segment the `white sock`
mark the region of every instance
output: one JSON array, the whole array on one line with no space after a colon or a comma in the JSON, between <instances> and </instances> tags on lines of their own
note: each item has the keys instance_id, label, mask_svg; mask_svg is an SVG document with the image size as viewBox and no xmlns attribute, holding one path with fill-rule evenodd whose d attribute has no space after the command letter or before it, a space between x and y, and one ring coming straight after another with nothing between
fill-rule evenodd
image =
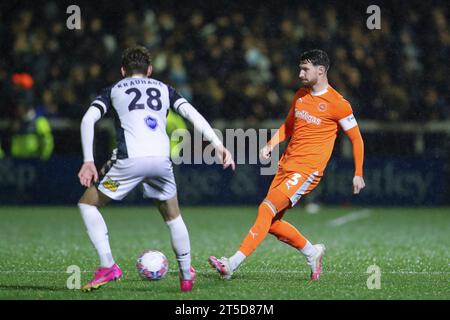
<instances>
[{"instance_id":1,"label":"white sock","mask_svg":"<svg viewBox=\"0 0 450 320\"><path fill-rule=\"evenodd\" d=\"M172 247L175 253L183 279L191 280L191 275L190 270L191 266L190 243L188 231L184 222L181 215L176 218L172 220L165 222L169 228Z\"/></svg>"},{"instance_id":2,"label":"white sock","mask_svg":"<svg viewBox=\"0 0 450 320\"><path fill-rule=\"evenodd\" d=\"M97 207L90 205L79 203L78 205L90 239L98 254L100 259L100 263L101 267L109 267L114 266L115 262L113 258L109 243L108 235L108 231L104 220L102 216Z\"/></svg>"},{"instance_id":3,"label":"white sock","mask_svg":"<svg viewBox=\"0 0 450 320\"><path fill-rule=\"evenodd\" d=\"M234 255L229 258L230 264L230 266L234 272L239 266L246 258L245 254L240 251L237 251Z\"/></svg>"},{"instance_id":4,"label":"white sock","mask_svg":"<svg viewBox=\"0 0 450 320\"><path fill-rule=\"evenodd\" d=\"M301 253L307 257L308 258L313 256L317 251L317 250L308 240L307 242L303 249L300 249Z\"/></svg>"}]
</instances>

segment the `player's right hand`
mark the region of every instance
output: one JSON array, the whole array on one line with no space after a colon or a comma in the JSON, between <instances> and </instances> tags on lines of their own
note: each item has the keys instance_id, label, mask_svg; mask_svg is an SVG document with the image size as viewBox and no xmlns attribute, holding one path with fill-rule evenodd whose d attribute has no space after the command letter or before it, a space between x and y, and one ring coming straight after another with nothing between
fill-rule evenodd
<instances>
[{"instance_id":1,"label":"player's right hand","mask_svg":"<svg viewBox=\"0 0 450 320\"><path fill-rule=\"evenodd\" d=\"M271 155L271 153L273 149L272 145L266 144L260 151L260 159L262 160L266 160L270 159Z\"/></svg>"},{"instance_id":2,"label":"player's right hand","mask_svg":"<svg viewBox=\"0 0 450 320\"><path fill-rule=\"evenodd\" d=\"M223 145L220 145L216 147L217 155L222 162L223 160L223 169L225 169L231 166L231 167L234 172L235 168L235 163L233 158L231 154Z\"/></svg>"},{"instance_id":3,"label":"player's right hand","mask_svg":"<svg viewBox=\"0 0 450 320\"><path fill-rule=\"evenodd\" d=\"M93 182L97 182L98 180L98 175L97 170L93 161L86 161L82 166L78 174L79 179L82 186L89 187L91 186Z\"/></svg>"},{"instance_id":4,"label":"player's right hand","mask_svg":"<svg viewBox=\"0 0 450 320\"><path fill-rule=\"evenodd\" d=\"M365 187L365 183L363 177L359 176L354 176L353 181L353 193L355 194L359 194L360 191Z\"/></svg>"}]
</instances>

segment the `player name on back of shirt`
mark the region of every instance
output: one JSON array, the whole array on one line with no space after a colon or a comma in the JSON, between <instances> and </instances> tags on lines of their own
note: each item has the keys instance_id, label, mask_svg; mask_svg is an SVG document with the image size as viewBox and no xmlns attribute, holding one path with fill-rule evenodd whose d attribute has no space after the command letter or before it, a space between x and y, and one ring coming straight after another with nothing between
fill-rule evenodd
<instances>
[{"instance_id":1,"label":"player name on back of shirt","mask_svg":"<svg viewBox=\"0 0 450 320\"><path fill-rule=\"evenodd\" d=\"M162 83L156 80L152 79L128 79L130 80L126 81L123 80L117 84L118 89L119 88L123 88L136 85L143 84L157 85L161 87Z\"/></svg>"}]
</instances>

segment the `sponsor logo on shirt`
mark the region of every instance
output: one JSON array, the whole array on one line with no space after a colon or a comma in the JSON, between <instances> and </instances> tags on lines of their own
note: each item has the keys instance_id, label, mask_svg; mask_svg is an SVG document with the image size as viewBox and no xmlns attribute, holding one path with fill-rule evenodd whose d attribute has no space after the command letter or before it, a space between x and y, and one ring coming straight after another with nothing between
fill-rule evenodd
<instances>
[{"instance_id":1,"label":"sponsor logo on shirt","mask_svg":"<svg viewBox=\"0 0 450 320\"><path fill-rule=\"evenodd\" d=\"M120 185L120 183L116 181L113 181L110 177L106 177L106 179L102 184L105 188L115 193Z\"/></svg>"},{"instance_id":2,"label":"sponsor logo on shirt","mask_svg":"<svg viewBox=\"0 0 450 320\"><path fill-rule=\"evenodd\" d=\"M296 118L300 118L304 120L309 123L315 124L316 125L320 125L321 123L321 119L311 115L307 111L303 110L300 111L296 110L295 112L295 116Z\"/></svg>"}]
</instances>

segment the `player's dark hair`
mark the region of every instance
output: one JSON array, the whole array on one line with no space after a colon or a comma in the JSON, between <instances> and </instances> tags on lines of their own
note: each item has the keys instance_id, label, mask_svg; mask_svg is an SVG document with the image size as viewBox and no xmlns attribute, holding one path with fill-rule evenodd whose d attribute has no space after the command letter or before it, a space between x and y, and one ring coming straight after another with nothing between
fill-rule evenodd
<instances>
[{"instance_id":1,"label":"player's dark hair","mask_svg":"<svg viewBox=\"0 0 450 320\"><path fill-rule=\"evenodd\" d=\"M138 73L147 74L148 67L152 64L151 55L147 48L140 46L134 46L129 48L128 48L123 52L122 57L122 66L125 70L128 75L134 74Z\"/></svg>"},{"instance_id":2,"label":"player's dark hair","mask_svg":"<svg viewBox=\"0 0 450 320\"><path fill-rule=\"evenodd\" d=\"M314 49L302 53L300 59L300 63L309 62L315 66L319 66L320 65L325 67L326 71L328 71L330 64L330 62L327 54L325 51L318 49Z\"/></svg>"}]
</instances>

